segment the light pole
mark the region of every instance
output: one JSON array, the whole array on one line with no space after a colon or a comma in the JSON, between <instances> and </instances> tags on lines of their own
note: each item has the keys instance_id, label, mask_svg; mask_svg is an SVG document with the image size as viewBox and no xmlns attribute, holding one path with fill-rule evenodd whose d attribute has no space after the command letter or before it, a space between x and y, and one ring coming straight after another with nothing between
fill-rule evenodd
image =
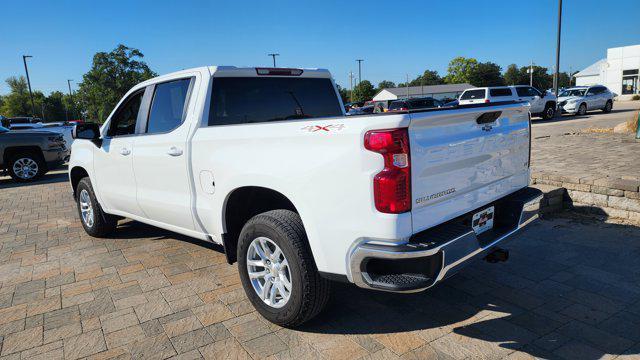
<instances>
[{"instance_id":1,"label":"light pole","mask_svg":"<svg viewBox=\"0 0 640 360\"><path fill-rule=\"evenodd\" d=\"M67 79L69 94L69 102L71 109L71 117L73 117L73 101L71 87L70 82L74 80L72 79ZM67 117L67 121L69 120ZM68 115L67 116L68 118Z\"/></svg>"},{"instance_id":2,"label":"light pole","mask_svg":"<svg viewBox=\"0 0 640 360\"><path fill-rule=\"evenodd\" d=\"M562 11L562 0L558 0L558 16L557 37L556 60L555 70L554 77L553 85L554 89L554 92L557 96L558 92L559 66L560 57L561 35Z\"/></svg>"},{"instance_id":3,"label":"light pole","mask_svg":"<svg viewBox=\"0 0 640 360\"><path fill-rule=\"evenodd\" d=\"M275 69L276 65L276 56L278 56L281 54L277 53L271 53L267 55L270 56L273 58L273 66Z\"/></svg>"},{"instance_id":4,"label":"light pole","mask_svg":"<svg viewBox=\"0 0 640 360\"><path fill-rule=\"evenodd\" d=\"M529 72L530 74L530 86L533 86L533 59L530 64Z\"/></svg>"},{"instance_id":5,"label":"light pole","mask_svg":"<svg viewBox=\"0 0 640 360\"><path fill-rule=\"evenodd\" d=\"M27 58L32 58L32 56L28 55L23 55L23 61L27 79L30 96L32 112L32 116L35 116L35 108L32 90L30 82L30 78L29 76L28 69L26 61Z\"/></svg>"},{"instance_id":6,"label":"light pole","mask_svg":"<svg viewBox=\"0 0 640 360\"><path fill-rule=\"evenodd\" d=\"M352 71L349 72L350 84L350 102L353 102L353 81L354 75Z\"/></svg>"},{"instance_id":7,"label":"light pole","mask_svg":"<svg viewBox=\"0 0 640 360\"><path fill-rule=\"evenodd\" d=\"M356 62L358 62L358 83L359 85L362 80L361 73L361 63L365 60L361 59L357 59Z\"/></svg>"}]
</instances>

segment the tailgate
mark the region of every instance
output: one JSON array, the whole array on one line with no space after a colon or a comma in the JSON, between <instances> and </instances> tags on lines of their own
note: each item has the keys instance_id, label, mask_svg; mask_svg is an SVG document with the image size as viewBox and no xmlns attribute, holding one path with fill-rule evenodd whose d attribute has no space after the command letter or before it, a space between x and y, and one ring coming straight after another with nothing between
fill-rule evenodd
<instances>
[{"instance_id":1,"label":"tailgate","mask_svg":"<svg viewBox=\"0 0 640 360\"><path fill-rule=\"evenodd\" d=\"M521 104L509 104L476 108L462 108L411 114L411 120L409 128L411 165L412 220L414 233L428 228L485 205L528 185L529 181L529 120L528 107Z\"/></svg>"}]
</instances>

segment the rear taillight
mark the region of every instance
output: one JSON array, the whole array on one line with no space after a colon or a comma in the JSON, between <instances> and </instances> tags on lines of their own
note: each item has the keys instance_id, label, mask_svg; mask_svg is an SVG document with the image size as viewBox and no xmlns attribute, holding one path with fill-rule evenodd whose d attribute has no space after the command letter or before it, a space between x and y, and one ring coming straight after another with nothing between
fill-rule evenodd
<instances>
[{"instance_id":1,"label":"rear taillight","mask_svg":"<svg viewBox=\"0 0 640 360\"><path fill-rule=\"evenodd\" d=\"M409 141L407 128L398 128L400 129L377 130L368 131L365 135L364 142L364 146L368 150L381 154L384 160L384 169L375 175L373 183L374 193L374 200L376 208L379 212L396 214L406 212L411 209L410 164Z\"/></svg>"},{"instance_id":2,"label":"rear taillight","mask_svg":"<svg viewBox=\"0 0 640 360\"><path fill-rule=\"evenodd\" d=\"M490 99L485 99L484 102L486 103L490 103Z\"/></svg>"}]
</instances>

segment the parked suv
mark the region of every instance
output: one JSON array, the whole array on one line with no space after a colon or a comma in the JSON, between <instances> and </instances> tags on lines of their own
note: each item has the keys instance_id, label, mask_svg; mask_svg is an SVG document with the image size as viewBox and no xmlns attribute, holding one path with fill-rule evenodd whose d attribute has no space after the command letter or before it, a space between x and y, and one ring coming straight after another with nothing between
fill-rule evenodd
<instances>
[{"instance_id":1,"label":"parked suv","mask_svg":"<svg viewBox=\"0 0 640 360\"><path fill-rule=\"evenodd\" d=\"M19 131L11 131L4 127L0 127L0 169L7 171L12 178L16 181L22 182L33 181L45 174L48 170L62 164L69 154L69 150L66 146L65 141L62 134L54 132L29 130Z\"/></svg>"},{"instance_id":2,"label":"parked suv","mask_svg":"<svg viewBox=\"0 0 640 360\"><path fill-rule=\"evenodd\" d=\"M560 96L558 98L558 107L563 113L567 113L580 115L584 115L587 111L599 109L606 113L610 112L612 110L613 102L613 95L606 86L598 85L592 86L582 86L570 88L560 92Z\"/></svg>"},{"instance_id":3,"label":"parked suv","mask_svg":"<svg viewBox=\"0 0 640 360\"><path fill-rule=\"evenodd\" d=\"M524 85L517 85L515 86L491 87L473 88L465 90L459 97L459 105L464 105L495 102L512 101L528 102L530 105L530 111L532 115L541 117L544 119L551 119L555 114L557 101L556 96L550 93L540 91L532 86Z\"/></svg>"}]
</instances>

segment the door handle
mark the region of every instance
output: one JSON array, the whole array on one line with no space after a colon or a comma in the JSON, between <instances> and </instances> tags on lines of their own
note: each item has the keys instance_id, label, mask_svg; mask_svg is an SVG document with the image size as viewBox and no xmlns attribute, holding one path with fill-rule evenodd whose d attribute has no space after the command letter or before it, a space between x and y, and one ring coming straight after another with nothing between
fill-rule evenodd
<instances>
[{"instance_id":1,"label":"door handle","mask_svg":"<svg viewBox=\"0 0 640 360\"><path fill-rule=\"evenodd\" d=\"M122 149L121 147L120 153L121 155L126 156L130 154L131 152L131 150L123 147Z\"/></svg>"},{"instance_id":2,"label":"door handle","mask_svg":"<svg viewBox=\"0 0 640 360\"><path fill-rule=\"evenodd\" d=\"M167 152L168 155L173 156L179 156L183 154L183 153L182 149L178 148L174 146L172 146Z\"/></svg>"}]
</instances>

